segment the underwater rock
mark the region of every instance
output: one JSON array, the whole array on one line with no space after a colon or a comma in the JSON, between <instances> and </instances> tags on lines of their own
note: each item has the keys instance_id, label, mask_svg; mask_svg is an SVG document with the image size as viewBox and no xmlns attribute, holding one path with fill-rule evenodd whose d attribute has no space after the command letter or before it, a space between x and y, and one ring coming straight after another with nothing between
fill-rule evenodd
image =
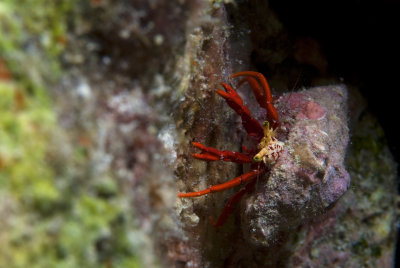
<instances>
[{"instance_id":1,"label":"underwater rock","mask_svg":"<svg viewBox=\"0 0 400 268\"><path fill-rule=\"evenodd\" d=\"M347 123L347 90L345 86L339 86L319 87L282 96L277 102L277 108L281 111L282 131L278 137L285 143L285 148L267 178L260 180L257 187L257 191L248 199L242 210L242 229L246 238L253 244L258 246L269 247L283 242L288 235L299 227L302 223L326 212L348 189L350 182L350 177L343 164L347 144L349 139Z\"/></svg>"}]
</instances>

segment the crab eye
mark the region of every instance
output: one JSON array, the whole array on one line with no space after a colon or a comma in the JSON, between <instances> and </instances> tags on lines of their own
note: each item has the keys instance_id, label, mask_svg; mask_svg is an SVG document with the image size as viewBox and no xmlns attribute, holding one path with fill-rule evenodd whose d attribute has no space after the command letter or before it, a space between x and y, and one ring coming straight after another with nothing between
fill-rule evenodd
<instances>
[{"instance_id":1,"label":"crab eye","mask_svg":"<svg viewBox=\"0 0 400 268\"><path fill-rule=\"evenodd\" d=\"M259 162L261 161L261 157L257 156L254 156L253 159L254 161Z\"/></svg>"},{"instance_id":2,"label":"crab eye","mask_svg":"<svg viewBox=\"0 0 400 268\"><path fill-rule=\"evenodd\" d=\"M264 127L269 127L269 122L268 121L264 121L263 124Z\"/></svg>"}]
</instances>

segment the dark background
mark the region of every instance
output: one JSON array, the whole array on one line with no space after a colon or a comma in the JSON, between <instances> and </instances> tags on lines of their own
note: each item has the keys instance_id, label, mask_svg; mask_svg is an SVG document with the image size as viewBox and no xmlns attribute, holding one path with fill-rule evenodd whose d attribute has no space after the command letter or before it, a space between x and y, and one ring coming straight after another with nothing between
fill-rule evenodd
<instances>
[{"instance_id":1,"label":"dark background","mask_svg":"<svg viewBox=\"0 0 400 268\"><path fill-rule=\"evenodd\" d=\"M302 1L272 0L269 5L277 14L291 36L306 37L314 38L320 43L329 64L328 71L336 74L347 82L358 86L362 94L368 101L368 108L378 119L383 128L391 151L398 164L400 157L400 148L399 107L400 109L398 54L399 43L398 39L399 31L399 9L398 1L391 0L377 1L358 1L354 0L328 1ZM396 254L396 265L400 263L400 251L397 245Z\"/></svg>"},{"instance_id":2,"label":"dark background","mask_svg":"<svg viewBox=\"0 0 400 268\"><path fill-rule=\"evenodd\" d=\"M362 94L368 101L368 107L373 114L377 116L384 129L391 150L398 163L399 157L399 144L400 131L397 125L400 121L398 121L400 101L397 96L399 92L399 77L397 57L398 39L399 30L398 26L399 9L396 1L296 1L280 0L278 1L270 1L270 6L276 12L291 36L312 37L320 43L329 63L329 71L343 77L345 81L359 86Z\"/></svg>"}]
</instances>

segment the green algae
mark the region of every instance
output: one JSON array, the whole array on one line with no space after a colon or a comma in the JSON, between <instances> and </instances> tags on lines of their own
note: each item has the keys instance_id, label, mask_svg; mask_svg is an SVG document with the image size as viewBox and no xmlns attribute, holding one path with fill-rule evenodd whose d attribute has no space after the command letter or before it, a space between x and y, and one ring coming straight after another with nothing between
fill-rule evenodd
<instances>
[{"instance_id":1,"label":"green algae","mask_svg":"<svg viewBox=\"0 0 400 268\"><path fill-rule=\"evenodd\" d=\"M83 184L77 192L73 186L79 184L82 178L72 176L63 169L59 170L54 164L55 159L49 159L50 155L57 158L57 149L51 142L57 138L59 143L67 142L60 133L61 129L57 124L56 115L49 104L50 100L43 102L45 98L44 94L39 98L22 92L16 82L0 82L0 166L0 214L3 220L0 226L0 267L105 267L109 261L116 267L125 267L127 262L132 268L140 265L127 237L129 233L129 224L132 216L124 204L126 201L110 176L92 184ZM86 164L83 157L65 161L64 165L81 167ZM107 252L99 248L98 243L106 244ZM20 94L23 94L23 107L18 103ZM78 147L72 152L82 150ZM89 181L94 178L84 178Z\"/></svg>"},{"instance_id":2,"label":"green algae","mask_svg":"<svg viewBox=\"0 0 400 268\"><path fill-rule=\"evenodd\" d=\"M57 82L63 71L61 61L66 44L68 25L72 22L71 14L77 11L77 1L56 1L40 0L20 1L4 0L0 2L0 58L11 77L5 78L0 76L0 218L0 267L41 267L140 267L137 249L133 242L134 217L127 204L129 200L115 180L112 173L104 175L99 179L86 170L90 169L89 151L90 147L72 143L73 138L59 125L50 90L50 85Z\"/></svg>"},{"instance_id":3,"label":"green algae","mask_svg":"<svg viewBox=\"0 0 400 268\"><path fill-rule=\"evenodd\" d=\"M2 34L0 36L0 57L7 62L8 68L12 71L13 75L23 82L29 87L42 86L46 80L57 78L61 71L59 58L66 46L67 32L67 24L70 23L69 19L77 6L75 0L71 1L29 0L18 2L11 0L4 0L0 2L0 29Z\"/></svg>"}]
</instances>

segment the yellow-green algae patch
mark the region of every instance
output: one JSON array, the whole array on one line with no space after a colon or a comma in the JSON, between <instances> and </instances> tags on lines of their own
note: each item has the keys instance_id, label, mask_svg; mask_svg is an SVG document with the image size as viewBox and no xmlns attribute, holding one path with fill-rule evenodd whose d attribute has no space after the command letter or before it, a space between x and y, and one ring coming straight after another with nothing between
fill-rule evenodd
<instances>
[{"instance_id":1,"label":"yellow-green algae patch","mask_svg":"<svg viewBox=\"0 0 400 268\"><path fill-rule=\"evenodd\" d=\"M57 116L47 89L49 84L56 83L62 72L60 59L66 44L67 32L67 24L73 22L73 18L69 15L77 10L77 1L62 1L36 0L24 1L2 0L0 6L0 105L0 267L18 268L75 267L140 267L133 216L128 204L129 200L117 184L110 170L97 179L90 173L89 147L72 143L73 137L58 125Z\"/></svg>"},{"instance_id":2,"label":"yellow-green algae patch","mask_svg":"<svg viewBox=\"0 0 400 268\"><path fill-rule=\"evenodd\" d=\"M0 81L0 215L2 219L0 226L0 267L107 267L107 263L112 262L114 267L135 267L139 266L130 237L129 223L132 219L122 196L118 196L118 188L111 178L104 178L100 183L87 183L79 185L82 178L72 176L65 168L59 169L54 164L59 157L65 160L64 165L83 167L84 163L82 159L75 160L59 156L54 141L58 141L61 148L66 141L62 133L44 90L32 96L22 90L17 83L9 81ZM106 249L98 249L102 244ZM80 151L79 147L71 150ZM87 177L88 182L93 178Z\"/></svg>"},{"instance_id":3,"label":"yellow-green algae patch","mask_svg":"<svg viewBox=\"0 0 400 268\"><path fill-rule=\"evenodd\" d=\"M13 83L0 83L0 127L2 130L0 133L0 155L2 164L0 182L2 187L13 192L16 198L20 201L30 205L38 205L55 201L60 198L60 193L54 186L52 179L54 176L53 172L46 164L46 153L48 141L55 126L55 116L49 108L47 103L44 103L28 96Z\"/></svg>"}]
</instances>

